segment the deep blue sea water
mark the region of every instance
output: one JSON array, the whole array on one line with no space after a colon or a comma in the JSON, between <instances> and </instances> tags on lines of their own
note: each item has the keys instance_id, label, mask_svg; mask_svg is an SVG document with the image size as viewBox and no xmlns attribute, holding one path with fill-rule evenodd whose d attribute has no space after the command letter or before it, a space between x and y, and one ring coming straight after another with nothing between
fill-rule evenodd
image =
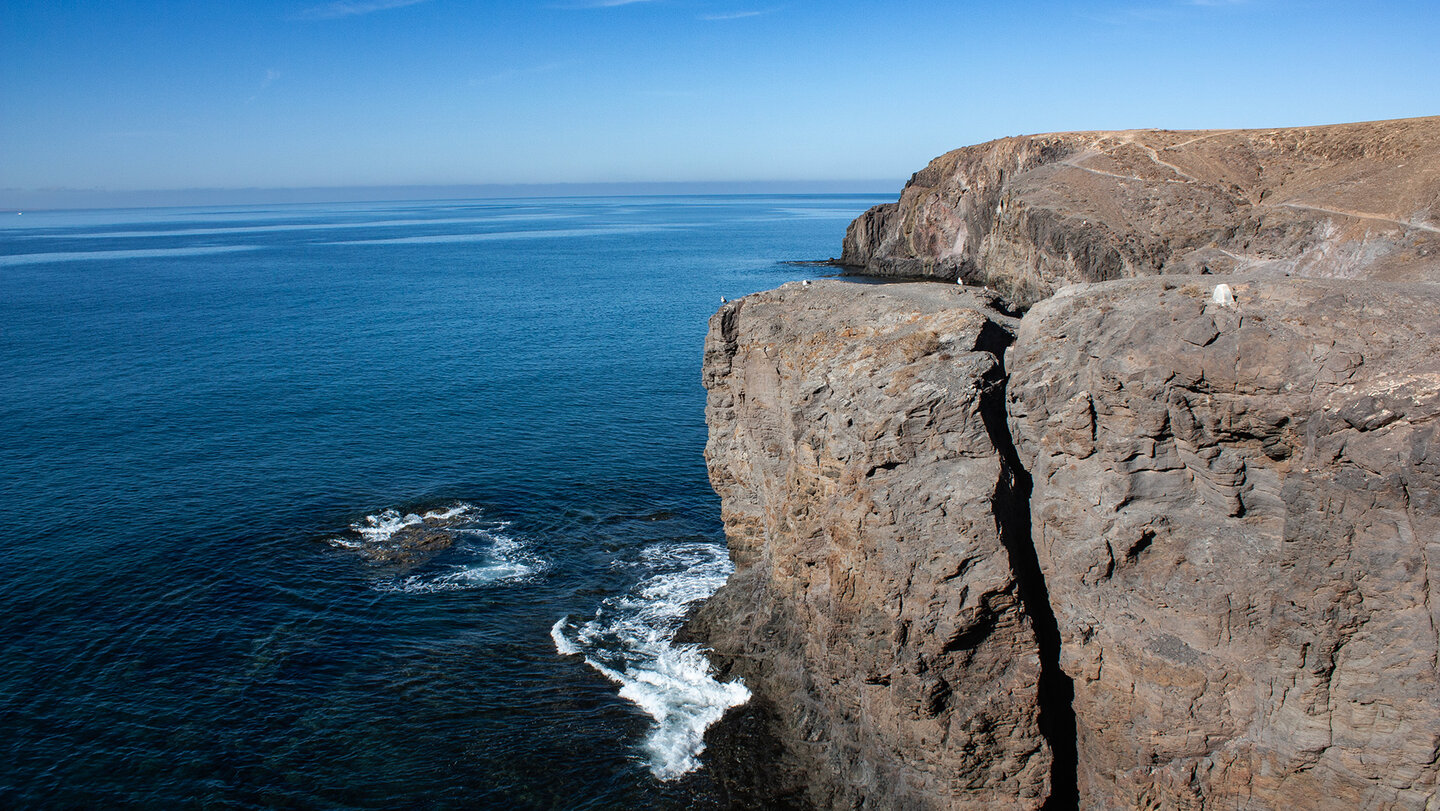
<instances>
[{"instance_id":1,"label":"deep blue sea water","mask_svg":"<svg viewBox=\"0 0 1440 811\"><path fill-rule=\"evenodd\" d=\"M6 807L587 808L712 807L715 791L693 757L702 725L744 695L744 686L716 684L694 651L668 644L686 608L718 586L728 571L716 499L705 478L701 348L708 316L727 298L829 271L783 261L835 256L848 221L881 198L821 196L568 199L6 213L0 224L0 804Z\"/></svg>"}]
</instances>

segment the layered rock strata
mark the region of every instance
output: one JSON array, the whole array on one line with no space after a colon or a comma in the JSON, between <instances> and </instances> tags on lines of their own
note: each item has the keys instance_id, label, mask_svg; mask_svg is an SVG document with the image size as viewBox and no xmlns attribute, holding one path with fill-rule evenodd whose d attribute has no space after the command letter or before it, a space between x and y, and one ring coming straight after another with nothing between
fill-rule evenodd
<instances>
[{"instance_id":1,"label":"layered rock strata","mask_svg":"<svg viewBox=\"0 0 1440 811\"><path fill-rule=\"evenodd\" d=\"M851 223L839 262L875 275L927 277L989 285L1024 307L1067 284L1162 274L1199 273L1440 281L1440 117L1268 130L1082 132L1013 137L948 152L911 177L897 203L879 205Z\"/></svg>"}]
</instances>

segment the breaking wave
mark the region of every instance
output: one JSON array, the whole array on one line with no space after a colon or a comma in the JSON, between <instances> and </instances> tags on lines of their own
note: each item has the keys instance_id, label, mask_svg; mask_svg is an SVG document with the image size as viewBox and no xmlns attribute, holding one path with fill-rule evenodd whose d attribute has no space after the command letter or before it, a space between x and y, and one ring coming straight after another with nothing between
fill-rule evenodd
<instances>
[{"instance_id":1,"label":"breaking wave","mask_svg":"<svg viewBox=\"0 0 1440 811\"><path fill-rule=\"evenodd\" d=\"M644 550L635 564L645 575L628 593L605 599L593 618L582 623L563 616L552 626L551 636L560 655L581 655L586 663L620 686L619 695L640 707L655 723L642 745L651 773L663 780L675 779L699 767L704 731L730 708L747 702L751 693L739 680L719 683L700 646L672 642L690 608L719 589L733 569L723 546L706 542L659 543Z\"/></svg>"},{"instance_id":2,"label":"breaking wave","mask_svg":"<svg viewBox=\"0 0 1440 811\"><path fill-rule=\"evenodd\" d=\"M404 573L378 579L372 586L381 592L427 593L469 589L528 580L546 569L548 564L533 552L527 543L507 533L508 522L485 519L480 508L462 503L422 513L387 509L351 524L347 533L327 540L333 546L357 551L371 563L404 567Z\"/></svg>"}]
</instances>

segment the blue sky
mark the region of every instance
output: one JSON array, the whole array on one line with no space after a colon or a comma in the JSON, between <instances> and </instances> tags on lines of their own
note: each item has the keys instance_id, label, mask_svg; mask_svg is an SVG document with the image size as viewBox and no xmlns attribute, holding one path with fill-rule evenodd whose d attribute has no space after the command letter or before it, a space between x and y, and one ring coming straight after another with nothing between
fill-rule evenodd
<instances>
[{"instance_id":1,"label":"blue sky","mask_svg":"<svg viewBox=\"0 0 1440 811\"><path fill-rule=\"evenodd\" d=\"M141 189L582 182L903 179L939 152L1005 135L1070 129L1266 127L1440 114L1440 3L1271 0L1134 0L1130 2L805 2L797 0L563 0L555 2L468 2L456 0L255 0L244 3L6 0L0 11L0 189Z\"/></svg>"}]
</instances>

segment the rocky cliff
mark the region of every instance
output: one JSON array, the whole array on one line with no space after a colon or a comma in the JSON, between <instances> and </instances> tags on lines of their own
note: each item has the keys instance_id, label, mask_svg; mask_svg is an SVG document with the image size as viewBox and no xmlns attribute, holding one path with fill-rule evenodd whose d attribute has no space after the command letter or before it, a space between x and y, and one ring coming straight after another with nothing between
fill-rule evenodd
<instances>
[{"instance_id":1,"label":"rocky cliff","mask_svg":"<svg viewBox=\"0 0 1440 811\"><path fill-rule=\"evenodd\" d=\"M967 799L992 807L1038 807L1048 795L1052 754L1041 729L1040 650L1028 586L1009 558L1006 520L1014 475L992 433L1003 428L1003 377L999 359L1015 321L994 309L991 298L951 285L866 286L824 281L808 286L794 284L728 304L712 321L704 360L711 437L706 451L737 572L692 624L752 690L780 708L779 726L813 802L837 808L883 799L889 808L917 808L937 797Z\"/></svg>"},{"instance_id":2,"label":"rocky cliff","mask_svg":"<svg viewBox=\"0 0 1440 811\"><path fill-rule=\"evenodd\" d=\"M1045 297L1066 284L1162 274L1251 274L1440 281L1440 117L1396 121L1268 130L1082 132L1007 138L946 153L912 177L896 203L877 206L853 222L846 235L840 262L872 275L958 279L993 287L1023 306Z\"/></svg>"},{"instance_id":3,"label":"rocky cliff","mask_svg":"<svg viewBox=\"0 0 1440 811\"><path fill-rule=\"evenodd\" d=\"M1260 144L1270 137L1284 155L1326 152L1361 164L1345 185L1333 173L1322 185L1354 210L1386 215L1346 271L1315 241L1314 221L1256 208L1243 216L1291 223L1250 273L1211 276L1165 275L1063 286L1020 316L983 288L933 282L795 284L730 303L713 317L704 357L711 477L738 571L690 623L724 670L744 677L757 698L746 714L716 728L712 742L767 741L766 762L723 775L745 800L836 808L1440 808L1440 263L1429 261L1440 119L1306 130L1162 136L1187 149L1203 142ZM891 221L902 213L967 229L982 185L1027 208L1029 224L1086 222L1069 169L1094 175L1101 151L1071 165L1062 153L1073 143L1128 144L1197 177L1199 162L1176 162L1151 141L1154 132L1021 138L949 153L906 188L913 193L953 181L950 202L873 211L851 225L846 255L884 256ZM1210 255L1183 233L1107 242L1118 232L1024 229L1005 232L1010 248L964 253L950 267L1035 299L1060 282L1103 266L1140 277ZM1266 200L1299 194L1301 170L1210 161L1211 176L1270 178ZM1093 249L1050 264L1080 233L1107 235ZM1163 245L1166 264L1127 264ZM1087 263L1115 246L1120 265ZM1192 222L1180 214L1153 213L1152 223ZM1391 197L1378 194L1375 176L1394 182Z\"/></svg>"},{"instance_id":4,"label":"rocky cliff","mask_svg":"<svg viewBox=\"0 0 1440 811\"><path fill-rule=\"evenodd\" d=\"M1114 808L1434 808L1440 752L1440 567L1440 456L1440 286L1232 278L1234 305L1215 304L1209 284L1164 277L1067 288L1027 314L1010 357L1009 413L1022 461L1034 479L1031 507L1033 537L1061 633L1060 666L1074 681L1080 793L1087 806Z\"/></svg>"}]
</instances>

